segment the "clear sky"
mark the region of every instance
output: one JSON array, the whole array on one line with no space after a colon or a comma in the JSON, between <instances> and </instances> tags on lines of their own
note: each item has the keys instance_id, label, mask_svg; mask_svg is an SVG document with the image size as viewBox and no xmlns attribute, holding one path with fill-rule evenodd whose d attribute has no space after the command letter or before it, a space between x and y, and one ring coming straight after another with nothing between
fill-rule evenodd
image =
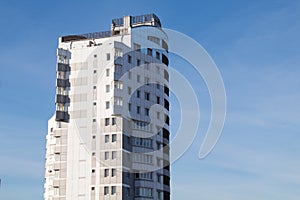
<instances>
[{"instance_id":1,"label":"clear sky","mask_svg":"<svg viewBox=\"0 0 300 200\"><path fill-rule=\"evenodd\" d=\"M200 77L193 77L193 72L184 61L172 62L174 68L181 69L194 85L199 99L202 119L198 135L193 144L183 157L172 165L172 199L207 200L299 200L300 196L300 45L300 1L287 0L251 1L242 0L208 1L195 0L175 1L165 0L79 1L73 0L53 1L29 0L25 1L3 0L0 4L0 121L0 175L2 182L0 193L0 200L42 199L43 189L45 146L45 140L48 118L54 113L55 69L57 38L62 35L109 30L111 19L125 15L136 15L155 12L160 18L164 27L182 32L198 41L210 54L218 66L223 78L227 94L227 120L221 138L213 152L203 160L198 160L198 151L204 135L209 117L209 100L206 88ZM172 98L171 114L173 115L174 131L179 117L176 100Z\"/></svg>"}]
</instances>

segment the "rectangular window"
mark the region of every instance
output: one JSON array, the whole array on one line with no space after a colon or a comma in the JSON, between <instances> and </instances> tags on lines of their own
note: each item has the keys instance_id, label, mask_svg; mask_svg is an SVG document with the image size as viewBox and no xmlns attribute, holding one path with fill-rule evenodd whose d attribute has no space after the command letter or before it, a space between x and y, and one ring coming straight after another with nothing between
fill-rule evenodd
<instances>
[{"instance_id":1,"label":"rectangular window","mask_svg":"<svg viewBox=\"0 0 300 200\"><path fill-rule=\"evenodd\" d=\"M109 175L109 169L105 169L104 172L104 177L108 177Z\"/></svg>"},{"instance_id":2,"label":"rectangular window","mask_svg":"<svg viewBox=\"0 0 300 200\"><path fill-rule=\"evenodd\" d=\"M147 48L147 55L152 56L152 49L151 48Z\"/></svg>"},{"instance_id":3,"label":"rectangular window","mask_svg":"<svg viewBox=\"0 0 300 200\"><path fill-rule=\"evenodd\" d=\"M160 60L160 53L158 52L156 52L156 59Z\"/></svg>"},{"instance_id":4,"label":"rectangular window","mask_svg":"<svg viewBox=\"0 0 300 200\"><path fill-rule=\"evenodd\" d=\"M112 186L111 189L111 195L115 195L116 193L116 186Z\"/></svg>"},{"instance_id":5,"label":"rectangular window","mask_svg":"<svg viewBox=\"0 0 300 200\"><path fill-rule=\"evenodd\" d=\"M132 61L132 58L129 54L127 57L128 64L129 63L133 62Z\"/></svg>"},{"instance_id":6,"label":"rectangular window","mask_svg":"<svg viewBox=\"0 0 300 200\"><path fill-rule=\"evenodd\" d=\"M149 116L149 109L147 108L145 108L145 116Z\"/></svg>"},{"instance_id":7,"label":"rectangular window","mask_svg":"<svg viewBox=\"0 0 300 200\"><path fill-rule=\"evenodd\" d=\"M116 125L116 118L114 116L112 119L112 125Z\"/></svg>"},{"instance_id":8,"label":"rectangular window","mask_svg":"<svg viewBox=\"0 0 300 200\"><path fill-rule=\"evenodd\" d=\"M109 159L109 152L105 152L104 156L106 161L107 160Z\"/></svg>"},{"instance_id":9,"label":"rectangular window","mask_svg":"<svg viewBox=\"0 0 300 200\"><path fill-rule=\"evenodd\" d=\"M160 97L158 95L156 98L156 103L159 104L160 104Z\"/></svg>"},{"instance_id":10,"label":"rectangular window","mask_svg":"<svg viewBox=\"0 0 300 200\"><path fill-rule=\"evenodd\" d=\"M128 95L131 95L131 87L128 87Z\"/></svg>"},{"instance_id":11,"label":"rectangular window","mask_svg":"<svg viewBox=\"0 0 300 200\"><path fill-rule=\"evenodd\" d=\"M137 82L140 82L140 75L137 75Z\"/></svg>"},{"instance_id":12,"label":"rectangular window","mask_svg":"<svg viewBox=\"0 0 300 200\"><path fill-rule=\"evenodd\" d=\"M119 48L115 48L115 57L122 57L123 55L123 50Z\"/></svg>"},{"instance_id":13,"label":"rectangular window","mask_svg":"<svg viewBox=\"0 0 300 200\"><path fill-rule=\"evenodd\" d=\"M109 109L110 107L110 102L108 101L106 101L106 109Z\"/></svg>"},{"instance_id":14,"label":"rectangular window","mask_svg":"<svg viewBox=\"0 0 300 200\"><path fill-rule=\"evenodd\" d=\"M109 118L105 118L105 126L108 126L110 123L110 119Z\"/></svg>"},{"instance_id":15,"label":"rectangular window","mask_svg":"<svg viewBox=\"0 0 300 200\"><path fill-rule=\"evenodd\" d=\"M110 187L106 186L104 188L104 195L109 195L109 188Z\"/></svg>"},{"instance_id":16,"label":"rectangular window","mask_svg":"<svg viewBox=\"0 0 300 200\"><path fill-rule=\"evenodd\" d=\"M110 91L110 85L106 85L106 93L109 93Z\"/></svg>"},{"instance_id":17,"label":"rectangular window","mask_svg":"<svg viewBox=\"0 0 300 200\"><path fill-rule=\"evenodd\" d=\"M137 90L137 98L140 98L140 90Z\"/></svg>"},{"instance_id":18,"label":"rectangular window","mask_svg":"<svg viewBox=\"0 0 300 200\"><path fill-rule=\"evenodd\" d=\"M59 196L60 191L59 193L59 187L54 187L54 194L55 196Z\"/></svg>"},{"instance_id":19,"label":"rectangular window","mask_svg":"<svg viewBox=\"0 0 300 200\"><path fill-rule=\"evenodd\" d=\"M105 143L108 143L109 141L109 135L105 135Z\"/></svg>"},{"instance_id":20,"label":"rectangular window","mask_svg":"<svg viewBox=\"0 0 300 200\"><path fill-rule=\"evenodd\" d=\"M108 77L110 74L110 69L106 69L106 76Z\"/></svg>"},{"instance_id":21,"label":"rectangular window","mask_svg":"<svg viewBox=\"0 0 300 200\"><path fill-rule=\"evenodd\" d=\"M127 73L128 79L131 80L132 74L130 71L128 72Z\"/></svg>"},{"instance_id":22,"label":"rectangular window","mask_svg":"<svg viewBox=\"0 0 300 200\"><path fill-rule=\"evenodd\" d=\"M117 138L117 135L116 134L112 134L112 142L116 142Z\"/></svg>"},{"instance_id":23,"label":"rectangular window","mask_svg":"<svg viewBox=\"0 0 300 200\"><path fill-rule=\"evenodd\" d=\"M116 176L116 169L112 169L111 176L114 177Z\"/></svg>"},{"instance_id":24,"label":"rectangular window","mask_svg":"<svg viewBox=\"0 0 300 200\"><path fill-rule=\"evenodd\" d=\"M137 106L137 114L140 114L140 106Z\"/></svg>"},{"instance_id":25,"label":"rectangular window","mask_svg":"<svg viewBox=\"0 0 300 200\"><path fill-rule=\"evenodd\" d=\"M128 103L128 111L131 111L131 103Z\"/></svg>"},{"instance_id":26,"label":"rectangular window","mask_svg":"<svg viewBox=\"0 0 300 200\"><path fill-rule=\"evenodd\" d=\"M117 155L117 152L116 151L112 151L112 158L113 160L116 159Z\"/></svg>"},{"instance_id":27,"label":"rectangular window","mask_svg":"<svg viewBox=\"0 0 300 200\"><path fill-rule=\"evenodd\" d=\"M137 60L137 66L140 66L141 61L138 59Z\"/></svg>"},{"instance_id":28,"label":"rectangular window","mask_svg":"<svg viewBox=\"0 0 300 200\"><path fill-rule=\"evenodd\" d=\"M107 53L106 56L106 60L109 61L110 59L110 53Z\"/></svg>"},{"instance_id":29,"label":"rectangular window","mask_svg":"<svg viewBox=\"0 0 300 200\"><path fill-rule=\"evenodd\" d=\"M55 172L55 177L56 179L60 178L60 171L58 170L53 171Z\"/></svg>"},{"instance_id":30,"label":"rectangular window","mask_svg":"<svg viewBox=\"0 0 300 200\"><path fill-rule=\"evenodd\" d=\"M150 99L150 93L146 92L145 93L145 99L149 101Z\"/></svg>"}]
</instances>

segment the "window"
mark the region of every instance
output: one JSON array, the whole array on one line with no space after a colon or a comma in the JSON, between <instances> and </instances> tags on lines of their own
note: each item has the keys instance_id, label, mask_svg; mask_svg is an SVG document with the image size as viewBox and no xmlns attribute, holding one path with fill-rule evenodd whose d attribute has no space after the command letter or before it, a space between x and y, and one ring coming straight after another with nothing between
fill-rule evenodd
<instances>
[{"instance_id":1,"label":"window","mask_svg":"<svg viewBox=\"0 0 300 200\"><path fill-rule=\"evenodd\" d=\"M145 93L145 99L149 101L150 99L150 93L146 92Z\"/></svg>"},{"instance_id":2,"label":"window","mask_svg":"<svg viewBox=\"0 0 300 200\"><path fill-rule=\"evenodd\" d=\"M157 182L160 183L161 183L161 175L157 174Z\"/></svg>"},{"instance_id":3,"label":"window","mask_svg":"<svg viewBox=\"0 0 300 200\"><path fill-rule=\"evenodd\" d=\"M129 70L129 72L127 72L128 79L130 80L132 76L132 74Z\"/></svg>"},{"instance_id":4,"label":"window","mask_svg":"<svg viewBox=\"0 0 300 200\"><path fill-rule=\"evenodd\" d=\"M60 161L60 153L55 153L55 161Z\"/></svg>"},{"instance_id":5,"label":"window","mask_svg":"<svg viewBox=\"0 0 300 200\"><path fill-rule=\"evenodd\" d=\"M134 43L134 50L139 51L140 53L141 49L141 45L140 45L136 43Z\"/></svg>"},{"instance_id":6,"label":"window","mask_svg":"<svg viewBox=\"0 0 300 200\"><path fill-rule=\"evenodd\" d=\"M106 93L110 92L110 85L106 85Z\"/></svg>"},{"instance_id":7,"label":"window","mask_svg":"<svg viewBox=\"0 0 300 200\"><path fill-rule=\"evenodd\" d=\"M136 188L135 193L136 196L151 197L152 197L152 189L150 188L138 187L140 188Z\"/></svg>"},{"instance_id":8,"label":"window","mask_svg":"<svg viewBox=\"0 0 300 200\"><path fill-rule=\"evenodd\" d=\"M93 119L93 122L96 122L96 119Z\"/></svg>"},{"instance_id":9,"label":"window","mask_svg":"<svg viewBox=\"0 0 300 200\"><path fill-rule=\"evenodd\" d=\"M92 169L92 173L95 173L95 169Z\"/></svg>"},{"instance_id":10,"label":"window","mask_svg":"<svg viewBox=\"0 0 300 200\"><path fill-rule=\"evenodd\" d=\"M58 145L60 144L60 137L58 136L56 137L55 138L55 144Z\"/></svg>"},{"instance_id":11,"label":"window","mask_svg":"<svg viewBox=\"0 0 300 200\"><path fill-rule=\"evenodd\" d=\"M114 118L116 117L112 118L112 125L116 125L116 118Z\"/></svg>"},{"instance_id":12,"label":"window","mask_svg":"<svg viewBox=\"0 0 300 200\"><path fill-rule=\"evenodd\" d=\"M108 101L106 101L106 109L109 109L110 107L110 102Z\"/></svg>"},{"instance_id":13,"label":"window","mask_svg":"<svg viewBox=\"0 0 300 200\"><path fill-rule=\"evenodd\" d=\"M116 186L112 186L111 189L111 194L114 195L116 194Z\"/></svg>"},{"instance_id":14,"label":"window","mask_svg":"<svg viewBox=\"0 0 300 200\"><path fill-rule=\"evenodd\" d=\"M145 108L145 115L148 116L149 116L149 108Z\"/></svg>"},{"instance_id":15,"label":"window","mask_svg":"<svg viewBox=\"0 0 300 200\"><path fill-rule=\"evenodd\" d=\"M106 186L104 188L104 195L109 195L109 188L110 187Z\"/></svg>"},{"instance_id":16,"label":"window","mask_svg":"<svg viewBox=\"0 0 300 200\"><path fill-rule=\"evenodd\" d=\"M109 141L109 135L105 135L105 143L108 143Z\"/></svg>"},{"instance_id":17,"label":"window","mask_svg":"<svg viewBox=\"0 0 300 200\"><path fill-rule=\"evenodd\" d=\"M140 106L137 106L137 114L140 114Z\"/></svg>"},{"instance_id":18,"label":"window","mask_svg":"<svg viewBox=\"0 0 300 200\"><path fill-rule=\"evenodd\" d=\"M160 45L160 39L154 36L148 36L147 38L148 40L153 42L159 45Z\"/></svg>"},{"instance_id":19,"label":"window","mask_svg":"<svg viewBox=\"0 0 300 200\"><path fill-rule=\"evenodd\" d=\"M132 137L132 145L137 146L152 148L152 140L147 138L142 138Z\"/></svg>"},{"instance_id":20,"label":"window","mask_svg":"<svg viewBox=\"0 0 300 200\"><path fill-rule=\"evenodd\" d=\"M109 152L107 150L104 154L105 160L108 160L109 158Z\"/></svg>"},{"instance_id":21,"label":"window","mask_svg":"<svg viewBox=\"0 0 300 200\"><path fill-rule=\"evenodd\" d=\"M129 54L127 57L128 64L129 63L133 62L132 61L132 58Z\"/></svg>"},{"instance_id":22,"label":"window","mask_svg":"<svg viewBox=\"0 0 300 200\"><path fill-rule=\"evenodd\" d=\"M137 60L137 66L140 66L141 61L138 59Z\"/></svg>"},{"instance_id":23,"label":"window","mask_svg":"<svg viewBox=\"0 0 300 200\"><path fill-rule=\"evenodd\" d=\"M159 104L160 104L160 97L158 95L156 98L156 103Z\"/></svg>"},{"instance_id":24,"label":"window","mask_svg":"<svg viewBox=\"0 0 300 200\"><path fill-rule=\"evenodd\" d=\"M110 53L107 53L106 55L106 59L107 61L110 60Z\"/></svg>"},{"instance_id":25,"label":"window","mask_svg":"<svg viewBox=\"0 0 300 200\"><path fill-rule=\"evenodd\" d=\"M140 82L140 75L137 75L137 82Z\"/></svg>"},{"instance_id":26,"label":"window","mask_svg":"<svg viewBox=\"0 0 300 200\"><path fill-rule=\"evenodd\" d=\"M116 142L117 138L117 135L116 134L112 134L112 142Z\"/></svg>"},{"instance_id":27,"label":"window","mask_svg":"<svg viewBox=\"0 0 300 200\"><path fill-rule=\"evenodd\" d=\"M128 103L128 111L131 111L131 103Z\"/></svg>"},{"instance_id":28,"label":"window","mask_svg":"<svg viewBox=\"0 0 300 200\"><path fill-rule=\"evenodd\" d=\"M156 82L156 88L159 89L160 89L160 83L158 82Z\"/></svg>"},{"instance_id":29,"label":"window","mask_svg":"<svg viewBox=\"0 0 300 200\"><path fill-rule=\"evenodd\" d=\"M105 126L108 126L110 123L110 119L109 118L105 118Z\"/></svg>"},{"instance_id":30,"label":"window","mask_svg":"<svg viewBox=\"0 0 300 200\"><path fill-rule=\"evenodd\" d=\"M116 169L112 169L111 176L114 177L116 176Z\"/></svg>"},{"instance_id":31,"label":"window","mask_svg":"<svg viewBox=\"0 0 300 200\"><path fill-rule=\"evenodd\" d=\"M56 179L60 178L60 171L59 170L55 170L54 172L55 174L55 178L58 178Z\"/></svg>"},{"instance_id":32,"label":"window","mask_svg":"<svg viewBox=\"0 0 300 200\"><path fill-rule=\"evenodd\" d=\"M147 48L147 55L152 56L152 49L151 48Z\"/></svg>"},{"instance_id":33,"label":"window","mask_svg":"<svg viewBox=\"0 0 300 200\"><path fill-rule=\"evenodd\" d=\"M145 80L145 84L148 85L149 85L150 81L150 78L149 77L145 77L144 80Z\"/></svg>"},{"instance_id":34,"label":"window","mask_svg":"<svg viewBox=\"0 0 300 200\"><path fill-rule=\"evenodd\" d=\"M128 87L128 91L127 89L128 92L128 95L131 95L131 87Z\"/></svg>"},{"instance_id":35,"label":"window","mask_svg":"<svg viewBox=\"0 0 300 200\"><path fill-rule=\"evenodd\" d=\"M95 187L91 187L91 190L94 191L95 189Z\"/></svg>"},{"instance_id":36,"label":"window","mask_svg":"<svg viewBox=\"0 0 300 200\"><path fill-rule=\"evenodd\" d=\"M162 200L162 194L161 196L162 192L161 191L157 191L157 198L158 200Z\"/></svg>"},{"instance_id":37,"label":"window","mask_svg":"<svg viewBox=\"0 0 300 200\"><path fill-rule=\"evenodd\" d=\"M114 81L113 84L114 84L114 88L122 90L123 88L123 82L121 81Z\"/></svg>"},{"instance_id":38,"label":"window","mask_svg":"<svg viewBox=\"0 0 300 200\"><path fill-rule=\"evenodd\" d=\"M104 177L108 177L109 175L109 169L105 169L104 172Z\"/></svg>"},{"instance_id":39,"label":"window","mask_svg":"<svg viewBox=\"0 0 300 200\"><path fill-rule=\"evenodd\" d=\"M94 135L93 134L92 139L96 139L96 136Z\"/></svg>"},{"instance_id":40,"label":"window","mask_svg":"<svg viewBox=\"0 0 300 200\"><path fill-rule=\"evenodd\" d=\"M125 196L130 196L130 188L127 187L123 189L125 189Z\"/></svg>"},{"instance_id":41,"label":"window","mask_svg":"<svg viewBox=\"0 0 300 200\"><path fill-rule=\"evenodd\" d=\"M54 194L55 196L59 196L59 187L54 187Z\"/></svg>"},{"instance_id":42,"label":"window","mask_svg":"<svg viewBox=\"0 0 300 200\"><path fill-rule=\"evenodd\" d=\"M108 77L110 74L110 69L106 69L106 76Z\"/></svg>"},{"instance_id":43,"label":"window","mask_svg":"<svg viewBox=\"0 0 300 200\"><path fill-rule=\"evenodd\" d=\"M112 159L116 159L117 153L116 151L112 151Z\"/></svg>"},{"instance_id":44,"label":"window","mask_svg":"<svg viewBox=\"0 0 300 200\"><path fill-rule=\"evenodd\" d=\"M137 98L140 98L140 90L137 90Z\"/></svg>"},{"instance_id":45,"label":"window","mask_svg":"<svg viewBox=\"0 0 300 200\"><path fill-rule=\"evenodd\" d=\"M95 156L97 154L94 152L92 152L92 156Z\"/></svg>"},{"instance_id":46,"label":"window","mask_svg":"<svg viewBox=\"0 0 300 200\"><path fill-rule=\"evenodd\" d=\"M153 174L152 172L149 172L145 173L136 173L136 177L137 179L141 179L152 180Z\"/></svg>"},{"instance_id":47,"label":"window","mask_svg":"<svg viewBox=\"0 0 300 200\"><path fill-rule=\"evenodd\" d=\"M94 72L95 75L97 72L97 70L92 71Z\"/></svg>"},{"instance_id":48,"label":"window","mask_svg":"<svg viewBox=\"0 0 300 200\"><path fill-rule=\"evenodd\" d=\"M152 164L153 155L152 157L152 155L144 154L136 153L132 153L133 162L143 163Z\"/></svg>"},{"instance_id":49,"label":"window","mask_svg":"<svg viewBox=\"0 0 300 200\"><path fill-rule=\"evenodd\" d=\"M119 48L115 48L115 57L122 57L123 55L123 50Z\"/></svg>"},{"instance_id":50,"label":"window","mask_svg":"<svg viewBox=\"0 0 300 200\"><path fill-rule=\"evenodd\" d=\"M123 99L120 97L115 97L114 100L114 104L120 106L124 105L123 104Z\"/></svg>"},{"instance_id":51,"label":"window","mask_svg":"<svg viewBox=\"0 0 300 200\"><path fill-rule=\"evenodd\" d=\"M160 53L158 52L156 52L156 59L158 59L159 61L160 57Z\"/></svg>"},{"instance_id":52,"label":"window","mask_svg":"<svg viewBox=\"0 0 300 200\"><path fill-rule=\"evenodd\" d=\"M122 65L118 64L115 64L115 73L120 73L118 74L122 73Z\"/></svg>"}]
</instances>

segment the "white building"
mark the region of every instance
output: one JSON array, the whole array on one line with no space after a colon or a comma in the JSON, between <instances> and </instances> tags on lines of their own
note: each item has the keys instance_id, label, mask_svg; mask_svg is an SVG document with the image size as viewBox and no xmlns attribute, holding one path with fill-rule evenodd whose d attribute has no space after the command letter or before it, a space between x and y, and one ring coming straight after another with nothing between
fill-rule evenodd
<instances>
[{"instance_id":1,"label":"white building","mask_svg":"<svg viewBox=\"0 0 300 200\"><path fill-rule=\"evenodd\" d=\"M49 120L47 136L44 195L44 200L146 200L153 199L170 200L169 136L169 96L168 53L167 36L161 28L161 23L157 16L152 14L132 17L128 16L112 20L110 31L60 37L57 55L56 111L53 117Z\"/></svg>"}]
</instances>

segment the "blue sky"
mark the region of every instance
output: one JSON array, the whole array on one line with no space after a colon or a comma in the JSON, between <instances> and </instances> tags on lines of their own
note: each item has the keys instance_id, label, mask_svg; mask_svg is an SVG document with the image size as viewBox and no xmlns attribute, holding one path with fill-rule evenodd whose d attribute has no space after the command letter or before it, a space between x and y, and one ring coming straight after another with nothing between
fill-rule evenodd
<instances>
[{"instance_id":1,"label":"blue sky","mask_svg":"<svg viewBox=\"0 0 300 200\"><path fill-rule=\"evenodd\" d=\"M54 111L55 71L55 58L58 36L68 34L92 32L109 29L111 19L125 15L136 15L155 12L161 19L164 27L182 32L198 41L210 54L219 68L223 78L227 94L227 119L221 138L213 152L204 160L198 160L198 151L206 129L209 116L209 98L204 84L200 77L193 77L193 70L183 61L170 63L177 69L181 69L195 87L199 99L202 119L198 135L192 146L181 159L175 162L172 167L172 199L182 199L188 196L189 200L248 200L253 199L274 200L281 199L298 200L300 195L300 93L300 38L300 1L263 1L245 1L241 0L215 1L143 1L139 0L107 1L21 1L0 1L0 74L0 122L0 176L2 180L2 187L0 191L0 199L10 200L25 199L37 200L42 199L43 191L45 140L47 121ZM175 125L178 120L177 105L173 97L174 104L171 108Z\"/></svg>"}]
</instances>

